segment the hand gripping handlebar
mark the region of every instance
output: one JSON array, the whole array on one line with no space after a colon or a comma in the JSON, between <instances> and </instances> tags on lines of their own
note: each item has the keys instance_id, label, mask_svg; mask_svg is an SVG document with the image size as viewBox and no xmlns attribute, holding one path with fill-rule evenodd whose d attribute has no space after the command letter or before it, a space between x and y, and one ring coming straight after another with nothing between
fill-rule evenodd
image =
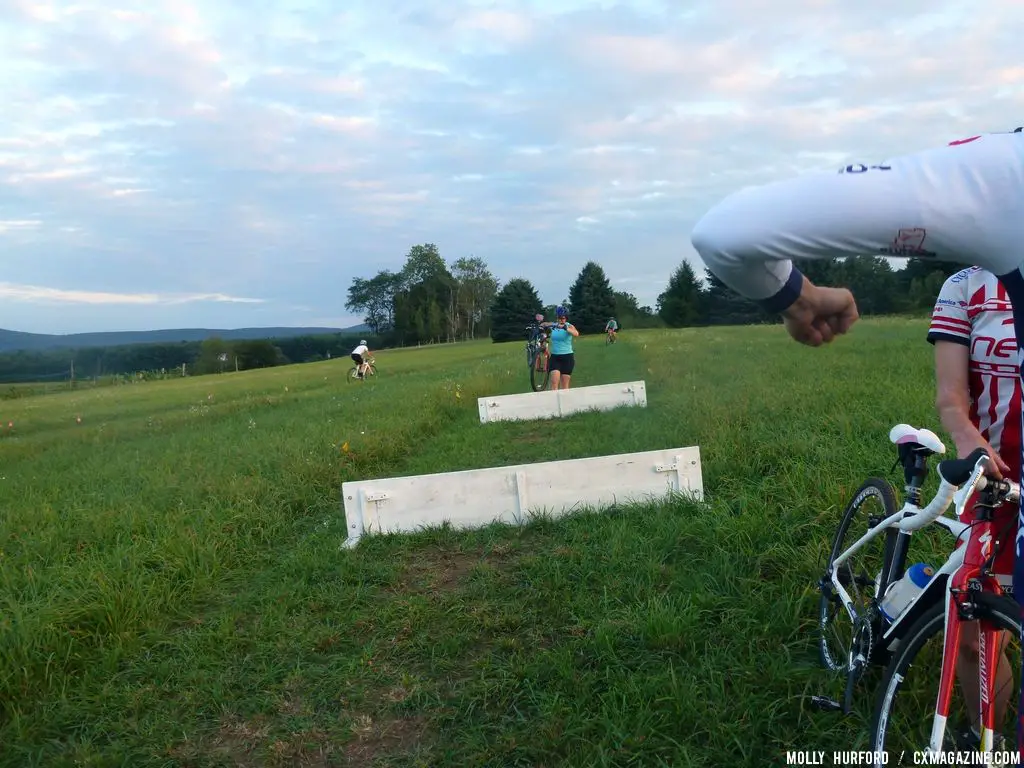
<instances>
[{"instance_id":1,"label":"hand gripping handlebar","mask_svg":"<svg viewBox=\"0 0 1024 768\"><path fill-rule=\"evenodd\" d=\"M930 524L944 513L951 503L956 499L958 510L975 490L985 490L994 484L1001 498L1015 503L1020 501L1020 488L1017 482L1009 480L995 480L984 475L984 470L991 459L985 449L979 447L963 458L943 460L938 464L937 470L941 480L939 488L930 503L921 511L909 511L905 513L899 525L900 529L907 533L919 530Z\"/></svg>"}]
</instances>

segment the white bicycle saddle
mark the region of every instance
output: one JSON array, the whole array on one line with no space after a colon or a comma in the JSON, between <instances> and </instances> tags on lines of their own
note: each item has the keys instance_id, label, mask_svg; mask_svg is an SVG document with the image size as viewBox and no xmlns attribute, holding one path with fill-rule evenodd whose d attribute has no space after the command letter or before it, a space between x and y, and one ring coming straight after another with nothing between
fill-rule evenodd
<instances>
[{"instance_id":1,"label":"white bicycle saddle","mask_svg":"<svg viewBox=\"0 0 1024 768\"><path fill-rule=\"evenodd\" d=\"M906 424L898 424L891 429L889 436L891 442L898 445L907 444L918 445L936 454L944 454L946 450L944 445L935 433L927 429L918 429Z\"/></svg>"}]
</instances>

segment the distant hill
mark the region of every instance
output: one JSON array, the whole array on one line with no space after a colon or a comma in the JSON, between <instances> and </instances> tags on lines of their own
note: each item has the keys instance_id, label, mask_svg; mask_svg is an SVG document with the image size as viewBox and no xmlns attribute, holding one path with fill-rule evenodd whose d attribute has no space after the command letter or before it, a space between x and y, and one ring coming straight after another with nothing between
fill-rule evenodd
<instances>
[{"instance_id":1,"label":"distant hill","mask_svg":"<svg viewBox=\"0 0 1024 768\"><path fill-rule=\"evenodd\" d=\"M85 333L61 335L38 334L0 329L0 353L23 350L30 351L61 348L79 348L156 343L169 343L202 341L215 336L227 340L286 338L301 336L343 333L348 334L366 333L370 330L364 324L345 328L307 327L284 327L250 328L224 330L218 329L178 329L143 331Z\"/></svg>"}]
</instances>

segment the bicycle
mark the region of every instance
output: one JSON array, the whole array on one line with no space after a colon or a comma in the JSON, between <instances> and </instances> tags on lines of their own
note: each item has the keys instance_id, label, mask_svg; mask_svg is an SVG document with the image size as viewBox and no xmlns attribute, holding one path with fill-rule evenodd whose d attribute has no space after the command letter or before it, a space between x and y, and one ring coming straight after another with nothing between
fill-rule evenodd
<instances>
[{"instance_id":1,"label":"bicycle","mask_svg":"<svg viewBox=\"0 0 1024 768\"><path fill-rule=\"evenodd\" d=\"M548 336L540 326L536 325L527 326L529 334L526 345L527 361L530 371L530 379L532 391L541 391L545 389L548 383L550 373L549 369L550 351Z\"/></svg>"},{"instance_id":2,"label":"bicycle","mask_svg":"<svg viewBox=\"0 0 1024 768\"><path fill-rule=\"evenodd\" d=\"M365 377L376 375L376 366L374 358L364 358L365 376L362 380L365 380ZM346 378L347 381L360 380L359 373L360 366L357 364L353 364L353 367L349 370Z\"/></svg>"},{"instance_id":3,"label":"bicycle","mask_svg":"<svg viewBox=\"0 0 1024 768\"><path fill-rule=\"evenodd\" d=\"M605 341L606 345L615 344L617 341L617 330L606 329L606 339Z\"/></svg>"},{"instance_id":4,"label":"bicycle","mask_svg":"<svg viewBox=\"0 0 1024 768\"><path fill-rule=\"evenodd\" d=\"M819 587L820 655L824 666L847 677L843 704L823 696L811 697L818 707L850 714L854 686L871 664L885 669L872 714L870 749L876 754L926 749L936 753L948 748L972 748L969 721L959 739L950 719L961 633L964 625L974 623L980 628L978 674L981 731L976 749L993 753L997 694L1009 693L1007 707L1016 706L1016 691L995 690L995 672L1000 651L997 640L1002 630L1021 638L1021 610L1012 595L1012 576L990 572L1003 542L1014 546L1016 519L997 532L992 512L1002 501L1020 502L1020 486L1011 480L993 480L983 474L990 457L982 447L963 458L938 462L939 488L927 507L920 507L929 456L945 453L945 447L934 433L902 424L890 430L890 441L896 444L904 475L906 498L902 507L897 509L895 492L886 478L870 477L862 484L844 510ZM919 593L892 620L883 611L888 590L903 577L911 535L934 523L960 542ZM917 688L904 684L910 668L921 659L924 644L933 637L939 638L939 693L920 699L929 714L908 712ZM846 611L851 623L849 648L835 652L830 646L829 629ZM848 561L871 544L884 544L881 564L857 571ZM977 491L976 518L970 525L959 520L965 504ZM900 745L893 743L916 724L924 729L918 741ZM881 502L881 516L861 513L868 500ZM895 710L897 695L906 696L908 715L902 725L903 709ZM927 678L934 679L935 663L921 663ZM867 531L853 530L855 521L866 517ZM1012 730L1002 743L1015 743L1016 735ZM944 515L952 502L957 519ZM848 532L856 537L851 545L843 546ZM846 588L858 593L856 601Z\"/></svg>"}]
</instances>

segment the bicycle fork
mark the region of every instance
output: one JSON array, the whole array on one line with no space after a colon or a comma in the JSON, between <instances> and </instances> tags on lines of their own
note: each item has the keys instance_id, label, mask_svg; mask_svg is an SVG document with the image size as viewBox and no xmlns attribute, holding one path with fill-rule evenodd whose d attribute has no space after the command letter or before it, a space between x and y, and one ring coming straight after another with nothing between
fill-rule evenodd
<instances>
[{"instance_id":1,"label":"bicycle fork","mask_svg":"<svg viewBox=\"0 0 1024 768\"><path fill-rule=\"evenodd\" d=\"M987 590L1001 595L1002 590L997 580L989 574L983 575L978 563L987 556L980 551L992 542L990 538L983 542L972 536L964 565L951 575L946 593L945 630L940 682L929 748L935 754L942 752L956 677L956 667L960 652L963 624L967 620L978 624L978 663L980 752L992 754L996 724L995 689L995 671L1000 657L999 631L989 619L975 616L971 593Z\"/></svg>"}]
</instances>

